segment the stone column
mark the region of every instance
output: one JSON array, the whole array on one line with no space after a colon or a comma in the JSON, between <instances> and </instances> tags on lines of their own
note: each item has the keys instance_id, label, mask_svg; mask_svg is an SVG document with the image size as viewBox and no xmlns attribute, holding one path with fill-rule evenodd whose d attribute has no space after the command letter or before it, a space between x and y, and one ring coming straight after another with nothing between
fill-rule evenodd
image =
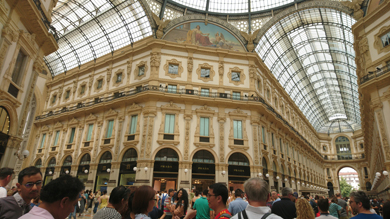
<instances>
[{"instance_id":1,"label":"stone column","mask_svg":"<svg viewBox=\"0 0 390 219\"><path fill-rule=\"evenodd\" d=\"M119 179L120 167L120 162L112 162L111 164L111 168L109 180L107 188L107 191L108 193L112 191L114 188L118 186L118 184L117 180Z\"/></svg>"},{"instance_id":2,"label":"stone column","mask_svg":"<svg viewBox=\"0 0 390 219\"><path fill-rule=\"evenodd\" d=\"M180 162L179 163L178 182L178 188L183 188L188 191L190 191L191 187L191 172L192 162L188 161L182 161ZM187 173L186 171L187 169Z\"/></svg>"}]
</instances>

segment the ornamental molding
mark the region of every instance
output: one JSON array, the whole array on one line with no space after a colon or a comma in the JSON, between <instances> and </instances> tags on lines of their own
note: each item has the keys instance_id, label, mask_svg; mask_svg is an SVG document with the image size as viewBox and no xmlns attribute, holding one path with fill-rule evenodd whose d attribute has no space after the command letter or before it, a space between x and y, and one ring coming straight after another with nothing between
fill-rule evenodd
<instances>
[{"instance_id":1,"label":"ornamental molding","mask_svg":"<svg viewBox=\"0 0 390 219\"><path fill-rule=\"evenodd\" d=\"M86 119L84 120L87 121L92 121L97 120L97 117L91 113L90 113Z\"/></svg>"},{"instance_id":2,"label":"ornamental molding","mask_svg":"<svg viewBox=\"0 0 390 219\"><path fill-rule=\"evenodd\" d=\"M78 120L74 118L72 118L72 119L68 124L69 126L76 125L79 123L79 120Z\"/></svg>"},{"instance_id":3,"label":"ornamental molding","mask_svg":"<svg viewBox=\"0 0 390 219\"><path fill-rule=\"evenodd\" d=\"M390 51L390 46L383 47L382 41L381 38L383 35L389 32L390 32L390 25L389 25L381 28L378 33L374 35L375 40L374 43L374 48L377 50L378 54L385 52L385 53Z\"/></svg>"},{"instance_id":4,"label":"ornamental molding","mask_svg":"<svg viewBox=\"0 0 390 219\"><path fill-rule=\"evenodd\" d=\"M206 82L213 81L214 75L215 77L215 72L213 68L213 65L209 65L208 63L202 63L204 64L199 64L197 70L196 69L196 73L198 76L198 80L203 80L201 81ZM201 75L201 71L202 67L204 69L209 69L210 72L209 77L202 77Z\"/></svg>"},{"instance_id":5,"label":"ornamental molding","mask_svg":"<svg viewBox=\"0 0 390 219\"><path fill-rule=\"evenodd\" d=\"M63 124L59 122L58 122L54 125L54 129L62 128L63 126Z\"/></svg>"},{"instance_id":6,"label":"ornamental molding","mask_svg":"<svg viewBox=\"0 0 390 219\"><path fill-rule=\"evenodd\" d=\"M174 79L175 78L180 78L184 70L183 69L182 62L175 59L170 59L172 60L166 60L166 63L163 68L165 72L165 76L169 76L169 77ZM177 74L169 73L169 65L171 64L176 65L178 66L178 70Z\"/></svg>"}]
</instances>

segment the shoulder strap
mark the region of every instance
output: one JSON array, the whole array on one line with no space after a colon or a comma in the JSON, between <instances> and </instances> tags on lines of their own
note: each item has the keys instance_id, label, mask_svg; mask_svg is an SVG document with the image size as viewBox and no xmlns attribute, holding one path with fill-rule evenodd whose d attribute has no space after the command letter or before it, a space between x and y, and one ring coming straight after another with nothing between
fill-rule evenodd
<instances>
[{"instance_id":1,"label":"shoulder strap","mask_svg":"<svg viewBox=\"0 0 390 219\"><path fill-rule=\"evenodd\" d=\"M222 217L231 218L232 216L230 214L224 213L222 214L218 217L218 219Z\"/></svg>"},{"instance_id":2,"label":"shoulder strap","mask_svg":"<svg viewBox=\"0 0 390 219\"><path fill-rule=\"evenodd\" d=\"M248 219L248 218L245 208L242 212L244 219Z\"/></svg>"},{"instance_id":3,"label":"shoulder strap","mask_svg":"<svg viewBox=\"0 0 390 219\"><path fill-rule=\"evenodd\" d=\"M261 219L265 219L273 213L267 213L263 215Z\"/></svg>"},{"instance_id":4,"label":"shoulder strap","mask_svg":"<svg viewBox=\"0 0 390 219\"><path fill-rule=\"evenodd\" d=\"M238 219L242 219L241 213L242 212L238 213Z\"/></svg>"}]
</instances>

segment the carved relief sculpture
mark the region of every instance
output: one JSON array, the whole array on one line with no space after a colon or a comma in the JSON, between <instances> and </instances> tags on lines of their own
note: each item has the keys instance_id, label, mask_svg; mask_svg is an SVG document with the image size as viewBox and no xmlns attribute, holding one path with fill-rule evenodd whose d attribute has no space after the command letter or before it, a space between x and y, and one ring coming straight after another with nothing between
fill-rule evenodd
<instances>
[{"instance_id":1,"label":"carved relief sculpture","mask_svg":"<svg viewBox=\"0 0 390 219\"><path fill-rule=\"evenodd\" d=\"M154 21L155 21L157 26L158 26L158 29L156 31L156 37L157 39L161 39L163 37L164 33L163 31L166 26L168 25L171 20L167 20L163 21L163 19L159 20L161 19L156 15L153 13L152 13Z\"/></svg>"},{"instance_id":2,"label":"carved relief sculpture","mask_svg":"<svg viewBox=\"0 0 390 219\"><path fill-rule=\"evenodd\" d=\"M245 38L245 41L246 39L248 43L247 46L248 52L252 52L254 50L254 46L253 41L256 39L258 32L261 30L259 29L255 31L251 34L245 33L247 32L240 31L241 35Z\"/></svg>"}]
</instances>

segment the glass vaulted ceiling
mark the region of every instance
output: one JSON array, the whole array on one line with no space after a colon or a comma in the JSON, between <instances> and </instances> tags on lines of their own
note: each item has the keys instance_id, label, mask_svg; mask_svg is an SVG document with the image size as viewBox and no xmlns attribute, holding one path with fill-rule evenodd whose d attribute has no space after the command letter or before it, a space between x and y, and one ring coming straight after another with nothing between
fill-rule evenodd
<instances>
[{"instance_id":1,"label":"glass vaulted ceiling","mask_svg":"<svg viewBox=\"0 0 390 219\"><path fill-rule=\"evenodd\" d=\"M318 132L328 132L328 129L322 129L326 124L329 128L329 122L335 120L346 120L350 126L360 127L360 116L357 79L355 61L355 55L353 47L353 38L351 27L355 22L352 17L342 12L327 8L313 8L294 13L282 19L269 29L262 37L256 47L256 51L299 108Z\"/></svg>"},{"instance_id":2,"label":"glass vaulted ceiling","mask_svg":"<svg viewBox=\"0 0 390 219\"><path fill-rule=\"evenodd\" d=\"M62 73L79 66L89 61L94 60L106 54L111 53L118 49L133 43L152 34L152 30L143 8L139 2L134 0L59 0L52 13L52 24L56 29L60 38L58 42L59 50L45 57L45 61L53 76Z\"/></svg>"}]
</instances>

